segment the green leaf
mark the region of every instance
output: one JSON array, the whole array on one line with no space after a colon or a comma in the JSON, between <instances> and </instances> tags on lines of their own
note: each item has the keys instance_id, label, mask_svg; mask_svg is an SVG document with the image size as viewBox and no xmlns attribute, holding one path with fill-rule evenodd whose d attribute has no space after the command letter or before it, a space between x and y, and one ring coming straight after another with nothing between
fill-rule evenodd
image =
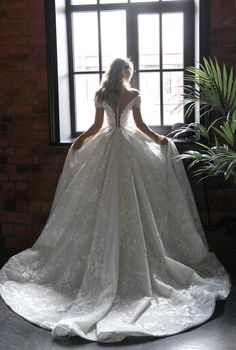
<instances>
[{"instance_id":1,"label":"green leaf","mask_svg":"<svg viewBox=\"0 0 236 350\"><path fill-rule=\"evenodd\" d=\"M208 133L214 124L215 125L219 120L224 119L224 117L220 117L218 118L211 123L207 130Z\"/></svg>"},{"instance_id":2,"label":"green leaf","mask_svg":"<svg viewBox=\"0 0 236 350\"><path fill-rule=\"evenodd\" d=\"M231 66L230 74L228 80L227 93L226 97L228 101L230 101L232 88L233 88L233 69Z\"/></svg>"},{"instance_id":3,"label":"green leaf","mask_svg":"<svg viewBox=\"0 0 236 350\"><path fill-rule=\"evenodd\" d=\"M227 72L225 64L223 64L223 95L226 96L227 96L227 91L228 81Z\"/></svg>"},{"instance_id":4,"label":"green leaf","mask_svg":"<svg viewBox=\"0 0 236 350\"><path fill-rule=\"evenodd\" d=\"M226 141L232 146L233 146L233 140L223 131L217 128L216 129L213 125L212 129L216 132L221 136L222 136L222 138Z\"/></svg>"},{"instance_id":5,"label":"green leaf","mask_svg":"<svg viewBox=\"0 0 236 350\"><path fill-rule=\"evenodd\" d=\"M236 169L236 159L234 159L228 166L224 174L226 179L227 180L230 176Z\"/></svg>"},{"instance_id":6,"label":"green leaf","mask_svg":"<svg viewBox=\"0 0 236 350\"><path fill-rule=\"evenodd\" d=\"M196 127L199 129L200 133L204 138L209 139L209 135L206 128L201 124L197 124Z\"/></svg>"}]
</instances>

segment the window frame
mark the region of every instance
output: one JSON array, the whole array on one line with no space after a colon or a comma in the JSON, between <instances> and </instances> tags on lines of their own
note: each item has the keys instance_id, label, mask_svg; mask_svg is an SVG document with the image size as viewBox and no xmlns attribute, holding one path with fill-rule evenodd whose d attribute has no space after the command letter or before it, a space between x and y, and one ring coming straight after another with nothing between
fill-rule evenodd
<instances>
[{"instance_id":1,"label":"window frame","mask_svg":"<svg viewBox=\"0 0 236 350\"><path fill-rule=\"evenodd\" d=\"M135 10L141 13L150 13L152 10L156 12L168 12L181 11L189 14L184 17L184 24L189 30L184 31L184 68L190 65L194 65L195 60L194 49L196 52L194 30L196 11L198 5L199 17L199 36L200 40L199 53L199 57L207 56L209 47L209 14L210 4L209 0L186 0L162 2L134 3L130 3L82 5L69 5L69 0L65 0L65 10L67 18L71 18L71 12L78 10L88 11L88 9L93 10L123 9L127 6L127 22L132 25L132 30L127 32L127 56L131 58L137 68L138 66L138 59L136 54L138 42L136 41L132 46L130 43L134 37L138 38L133 31L137 30L137 23L134 23L137 16L130 17L130 12ZM50 2L45 0L46 35L47 41L48 84L49 98L49 116L50 138L50 144L60 144L71 143L73 139L83 132L75 132L75 109L73 75L72 37L71 22L67 20L67 45L69 54L71 58L68 63L69 67L70 110L71 136L71 142L63 142L60 138L60 114L58 106L59 102L58 85L57 45L56 40L57 35L56 30L56 15L55 6L56 0ZM158 126L151 129L160 133L167 133L171 128ZM134 80L138 81L137 76Z\"/></svg>"}]
</instances>

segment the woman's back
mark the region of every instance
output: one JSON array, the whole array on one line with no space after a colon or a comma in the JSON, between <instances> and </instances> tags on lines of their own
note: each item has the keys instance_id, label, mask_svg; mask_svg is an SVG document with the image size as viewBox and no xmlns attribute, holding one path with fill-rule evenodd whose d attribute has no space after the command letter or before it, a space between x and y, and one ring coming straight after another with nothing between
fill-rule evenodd
<instances>
[{"instance_id":1,"label":"woman's back","mask_svg":"<svg viewBox=\"0 0 236 350\"><path fill-rule=\"evenodd\" d=\"M122 113L129 104L135 97L139 95L139 91L135 89L131 88L126 88L124 89L123 89L119 98L117 105L111 105L113 111L116 115L118 108L119 114L120 116Z\"/></svg>"},{"instance_id":2,"label":"woman's back","mask_svg":"<svg viewBox=\"0 0 236 350\"><path fill-rule=\"evenodd\" d=\"M138 90L131 88L124 88L121 93L117 101L117 104L109 104L109 102L105 101L101 103L97 101L97 97L95 100L96 107L102 107L105 109L108 119L108 121L109 125L114 126L120 126L120 124L126 124L128 116L129 116L131 109L132 111L133 106L138 107L140 106L140 94Z\"/></svg>"}]
</instances>

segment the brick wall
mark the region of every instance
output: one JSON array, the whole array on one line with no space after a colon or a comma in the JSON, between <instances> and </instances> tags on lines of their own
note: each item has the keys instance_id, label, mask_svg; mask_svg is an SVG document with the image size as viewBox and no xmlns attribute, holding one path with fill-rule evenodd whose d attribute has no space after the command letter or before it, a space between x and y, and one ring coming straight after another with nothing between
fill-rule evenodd
<instances>
[{"instance_id":1,"label":"brick wall","mask_svg":"<svg viewBox=\"0 0 236 350\"><path fill-rule=\"evenodd\" d=\"M215 178L207 180L207 192L209 203L212 229L208 234L209 241L214 249L236 249L236 186L225 183L219 179ZM210 34L210 55L217 58L219 62L224 62L228 68L229 67L233 66L236 73L236 0L211 0L211 11ZM222 220L222 224L219 228L215 225L218 221ZM206 216L206 212L202 215Z\"/></svg>"},{"instance_id":2,"label":"brick wall","mask_svg":"<svg viewBox=\"0 0 236 350\"><path fill-rule=\"evenodd\" d=\"M220 61L224 61L228 66L234 66L236 69L236 0L211 0L211 6L210 45L210 52L211 56L216 56Z\"/></svg>"},{"instance_id":3,"label":"brick wall","mask_svg":"<svg viewBox=\"0 0 236 350\"><path fill-rule=\"evenodd\" d=\"M46 59L44 15L43 0L0 0L0 7L0 223L0 246L10 249L17 249L21 250L32 245L42 230L48 216L55 189L62 167L68 147L48 147L49 140ZM211 41L211 54L216 55L230 64L235 64L236 42L236 8L235 1L223 0L212 0ZM207 222L206 209L202 190L197 185L193 185L198 205L203 221ZM221 215L222 210L217 207L214 212L214 216ZM223 193L213 194L222 199Z\"/></svg>"},{"instance_id":4,"label":"brick wall","mask_svg":"<svg viewBox=\"0 0 236 350\"><path fill-rule=\"evenodd\" d=\"M67 149L60 147L49 147L47 80L46 65L45 30L43 0L1 0L0 5L0 146L0 200L1 244L8 248L22 249L31 245L40 233L48 216L56 185Z\"/></svg>"}]
</instances>

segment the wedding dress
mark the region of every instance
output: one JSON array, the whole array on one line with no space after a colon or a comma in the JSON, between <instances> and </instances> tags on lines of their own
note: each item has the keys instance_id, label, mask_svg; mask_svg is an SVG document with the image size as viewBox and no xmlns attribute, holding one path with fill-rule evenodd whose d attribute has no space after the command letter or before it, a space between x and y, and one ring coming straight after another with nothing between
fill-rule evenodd
<instances>
[{"instance_id":1,"label":"wedding dress","mask_svg":"<svg viewBox=\"0 0 236 350\"><path fill-rule=\"evenodd\" d=\"M71 336L77 335L93 341L112 342L122 341L126 336L163 336L175 334L200 324L210 318L214 311L216 299L226 299L231 289L230 276L207 245L189 183L182 163L173 158L178 154L173 141L161 146L136 128L131 112L133 106L140 107L140 94L129 102L120 115L116 114L106 102L101 105L94 99L97 107L104 107L107 115L108 125L102 127L99 133L87 139L79 150L69 149L57 187L49 217L41 234L33 246L11 257L0 271L0 293L3 299L10 308L25 319L44 328L52 330L52 337Z\"/></svg>"}]
</instances>

